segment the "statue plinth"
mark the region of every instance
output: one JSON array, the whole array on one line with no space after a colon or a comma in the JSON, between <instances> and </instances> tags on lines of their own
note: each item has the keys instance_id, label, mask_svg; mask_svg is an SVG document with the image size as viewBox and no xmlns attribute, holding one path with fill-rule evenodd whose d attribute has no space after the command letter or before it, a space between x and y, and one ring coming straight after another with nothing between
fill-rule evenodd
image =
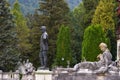
<instances>
[{"instance_id":1,"label":"statue plinth","mask_svg":"<svg viewBox=\"0 0 120 80\"><path fill-rule=\"evenodd\" d=\"M35 72L35 79L38 80L52 80L52 71L46 70L38 70L36 71Z\"/></svg>"}]
</instances>

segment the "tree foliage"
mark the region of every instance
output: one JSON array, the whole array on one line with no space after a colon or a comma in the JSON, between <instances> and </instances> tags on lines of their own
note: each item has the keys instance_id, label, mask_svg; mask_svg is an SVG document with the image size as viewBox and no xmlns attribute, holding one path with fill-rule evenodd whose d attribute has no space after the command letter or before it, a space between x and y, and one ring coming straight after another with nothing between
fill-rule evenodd
<instances>
[{"instance_id":1,"label":"tree foliage","mask_svg":"<svg viewBox=\"0 0 120 80\"><path fill-rule=\"evenodd\" d=\"M85 9L83 3L81 2L79 6L74 9L70 14L70 18L71 26L70 24L72 32L71 35L72 39L71 37L71 49L73 50L71 50L73 54L74 63L73 61L74 65L75 64L81 61L81 53L82 49L81 51L82 47L81 49L82 44L81 46L82 42L82 39L84 31L84 26L83 28L84 24L83 19L84 19Z\"/></svg>"},{"instance_id":2,"label":"tree foliage","mask_svg":"<svg viewBox=\"0 0 120 80\"><path fill-rule=\"evenodd\" d=\"M107 29L111 30L114 30L115 26L113 18L114 12L114 7L113 0L108 0L110 1L106 0L100 0L99 5L98 5L93 18L92 21L93 24L101 24L103 26L104 30L109 30Z\"/></svg>"},{"instance_id":3,"label":"tree foliage","mask_svg":"<svg viewBox=\"0 0 120 80\"><path fill-rule=\"evenodd\" d=\"M16 36L15 27L13 19L13 16L10 12L9 3L5 0L0 0L0 69L4 71L7 71L14 70L16 65L19 58L19 55L16 43L15 43L17 40Z\"/></svg>"},{"instance_id":4,"label":"tree foliage","mask_svg":"<svg viewBox=\"0 0 120 80\"><path fill-rule=\"evenodd\" d=\"M102 42L104 42L108 44L109 46L109 39L107 38L106 37L102 27L99 25L92 25L87 28L86 29L84 34L84 38L82 44L82 57L83 61L85 59L88 61L94 61L98 58L96 58L98 54L100 54L99 44Z\"/></svg>"},{"instance_id":5,"label":"tree foliage","mask_svg":"<svg viewBox=\"0 0 120 80\"><path fill-rule=\"evenodd\" d=\"M91 23L94 13L98 4L100 0L82 0L83 2L83 4L85 9L84 20L83 18L84 27L83 25L84 28L88 27Z\"/></svg>"},{"instance_id":6,"label":"tree foliage","mask_svg":"<svg viewBox=\"0 0 120 80\"><path fill-rule=\"evenodd\" d=\"M72 42L71 40L72 44L71 43L72 47L71 45L72 48L72 53L74 54L73 57L75 61L75 64L81 61L82 46L83 37L84 31L88 26L89 25L91 24L91 21L93 17L96 7L99 1L100 0L82 0L82 1L79 5L79 6L74 9L71 13L70 15L71 19L70 18L71 24L70 26L72 27Z\"/></svg>"},{"instance_id":7,"label":"tree foliage","mask_svg":"<svg viewBox=\"0 0 120 80\"><path fill-rule=\"evenodd\" d=\"M115 58L116 54L116 45L115 30L115 20L114 22L115 18L114 20L115 13L114 12L115 5L114 0L108 0L110 1L106 0L100 0L99 5L98 5L93 18L92 20L92 24L101 24L101 26L102 26L104 31L106 34L106 35L110 40L111 48L111 52L113 55L113 60L115 60L116 56Z\"/></svg>"},{"instance_id":8,"label":"tree foliage","mask_svg":"<svg viewBox=\"0 0 120 80\"><path fill-rule=\"evenodd\" d=\"M71 47L70 43L71 45L70 39L71 41L70 36L70 29L68 27L62 26L60 29L59 34L58 32L57 46L57 55L56 53L55 63L57 66L61 66L66 67L67 65L68 60L71 64L72 62L72 56L71 51Z\"/></svg>"},{"instance_id":9,"label":"tree foliage","mask_svg":"<svg viewBox=\"0 0 120 80\"><path fill-rule=\"evenodd\" d=\"M16 29L17 33L18 43L17 41L19 51L21 54L22 58L25 57L25 54L29 53L31 48L31 44L29 43L30 31L27 25L27 23L26 19L23 15L21 11L20 6L18 0L16 0L13 7L12 12L15 17Z\"/></svg>"},{"instance_id":10,"label":"tree foliage","mask_svg":"<svg viewBox=\"0 0 120 80\"><path fill-rule=\"evenodd\" d=\"M27 55L31 62L33 63L34 67L38 68L40 65L40 60L39 56L40 50L40 38L41 34L40 27L39 22L40 24L39 18L37 13L33 14L35 15L29 15L27 16L29 21L29 24L28 22L30 29L30 43L32 44L31 51L28 55Z\"/></svg>"}]
</instances>

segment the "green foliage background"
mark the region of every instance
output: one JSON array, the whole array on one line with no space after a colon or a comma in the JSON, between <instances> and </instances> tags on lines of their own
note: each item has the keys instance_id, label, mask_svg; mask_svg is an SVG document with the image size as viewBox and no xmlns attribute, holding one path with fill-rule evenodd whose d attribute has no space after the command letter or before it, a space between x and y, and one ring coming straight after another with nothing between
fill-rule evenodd
<instances>
[{"instance_id":1,"label":"green foliage background","mask_svg":"<svg viewBox=\"0 0 120 80\"><path fill-rule=\"evenodd\" d=\"M83 40L82 45L82 57L83 61L85 59L88 61L95 61L98 59L96 58L98 54L102 53L101 52L99 48L99 44L102 42L107 43L109 46L110 42L109 44L109 38L106 38L105 34L101 25L92 25L88 27L88 29L87 27L85 31Z\"/></svg>"},{"instance_id":2,"label":"green foliage background","mask_svg":"<svg viewBox=\"0 0 120 80\"><path fill-rule=\"evenodd\" d=\"M70 43L71 40L70 35L70 31L69 27L61 26L60 30L58 34L57 43L57 51L55 61L55 65L65 67L67 67L67 62L70 61L68 62L72 63L72 59L71 48L71 41Z\"/></svg>"},{"instance_id":3,"label":"green foliage background","mask_svg":"<svg viewBox=\"0 0 120 80\"><path fill-rule=\"evenodd\" d=\"M38 54L39 56L40 48L40 38L41 34L40 27L44 25L45 26L47 27L47 31L49 36L49 50L47 55L48 57L48 66L50 69L53 65L65 67L67 66L67 62L69 59L70 63L70 66L74 66L74 64L78 63L82 60L80 59L85 59L90 61L94 61L96 60L96 56L101 52L98 47L101 42L103 42L107 43L111 52L113 56L113 60L117 59L116 58L116 46L115 29L115 25L117 22L116 15L114 10L115 10L117 3L113 0L82 0L82 2L72 11L70 11L70 10L67 3L63 0L48 0L39 3L39 7L35 10L34 14L32 14L28 13L25 17L21 11L21 7L23 7L23 5L21 6L19 1L17 0L15 2L11 10L9 3L5 0L1 0L0 3L0 34L0 69L6 71L15 70L15 66L17 65L18 60L26 60L28 57L33 64L36 68L40 67L40 60Z\"/></svg>"},{"instance_id":4,"label":"green foliage background","mask_svg":"<svg viewBox=\"0 0 120 80\"><path fill-rule=\"evenodd\" d=\"M20 9L20 6L18 0L16 0L13 7L12 12L15 18L14 20L16 25L15 29L17 33L17 39L18 39L17 43L19 51L21 54L22 59L23 57L26 58L28 58L24 55L30 52L31 48L31 44L29 43L30 31L30 30L27 25L27 21L25 17L23 15Z\"/></svg>"},{"instance_id":5,"label":"green foliage background","mask_svg":"<svg viewBox=\"0 0 120 80\"><path fill-rule=\"evenodd\" d=\"M14 18L10 11L9 4L6 0L1 0L0 3L0 69L4 71L14 70L17 63L19 59L19 54L17 46L17 40L16 33L17 35L15 28L16 27L14 22Z\"/></svg>"}]
</instances>

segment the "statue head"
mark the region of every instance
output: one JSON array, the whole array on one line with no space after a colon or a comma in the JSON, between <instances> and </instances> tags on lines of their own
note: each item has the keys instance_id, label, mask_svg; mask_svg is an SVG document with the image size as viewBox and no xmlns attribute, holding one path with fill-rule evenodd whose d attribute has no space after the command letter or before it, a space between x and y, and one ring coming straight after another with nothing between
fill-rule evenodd
<instances>
[{"instance_id":1,"label":"statue head","mask_svg":"<svg viewBox=\"0 0 120 80\"><path fill-rule=\"evenodd\" d=\"M40 28L43 34L46 30L46 26L41 26L41 28Z\"/></svg>"},{"instance_id":2,"label":"statue head","mask_svg":"<svg viewBox=\"0 0 120 80\"><path fill-rule=\"evenodd\" d=\"M105 51L107 48L107 44L106 44L102 42L102 44L101 42L99 46L101 50L101 51Z\"/></svg>"}]
</instances>

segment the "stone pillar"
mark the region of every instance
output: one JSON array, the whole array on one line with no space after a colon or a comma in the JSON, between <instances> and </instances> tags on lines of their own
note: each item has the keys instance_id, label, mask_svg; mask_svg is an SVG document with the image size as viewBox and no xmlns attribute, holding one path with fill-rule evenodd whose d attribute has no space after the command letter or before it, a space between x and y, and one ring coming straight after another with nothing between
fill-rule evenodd
<instances>
[{"instance_id":1,"label":"stone pillar","mask_svg":"<svg viewBox=\"0 0 120 80\"><path fill-rule=\"evenodd\" d=\"M3 75L3 80L13 79L12 78L11 73L4 72Z\"/></svg>"},{"instance_id":2,"label":"stone pillar","mask_svg":"<svg viewBox=\"0 0 120 80\"><path fill-rule=\"evenodd\" d=\"M19 80L20 76L18 72L14 72L12 75L12 78L16 80Z\"/></svg>"},{"instance_id":3,"label":"stone pillar","mask_svg":"<svg viewBox=\"0 0 120 80\"><path fill-rule=\"evenodd\" d=\"M117 60L119 60L120 58L120 39L118 39L117 42Z\"/></svg>"},{"instance_id":4,"label":"stone pillar","mask_svg":"<svg viewBox=\"0 0 120 80\"><path fill-rule=\"evenodd\" d=\"M52 71L46 70L37 70L35 73L35 80L52 80Z\"/></svg>"},{"instance_id":5,"label":"stone pillar","mask_svg":"<svg viewBox=\"0 0 120 80\"><path fill-rule=\"evenodd\" d=\"M2 74L2 70L0 70L0 80L2 80L3 76Z\"/></svg>"}]
</instances>

